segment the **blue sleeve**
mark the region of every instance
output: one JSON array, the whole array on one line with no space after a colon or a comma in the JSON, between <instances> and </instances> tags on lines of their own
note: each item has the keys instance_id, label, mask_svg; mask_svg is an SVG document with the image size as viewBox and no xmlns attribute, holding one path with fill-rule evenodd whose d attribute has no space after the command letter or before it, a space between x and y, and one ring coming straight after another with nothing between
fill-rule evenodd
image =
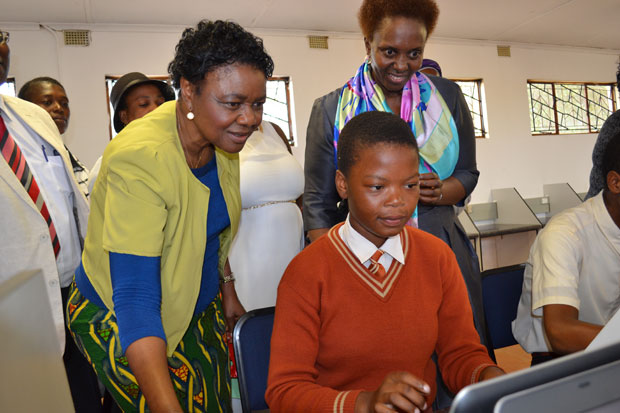
<instances>
[{"instance_id":1,"label":"blue sleeve","mask_svg":"<svg viewBox=\"0 0 620 413\"><path fill-rule=\"evenodd\" d=\"M159 337L166 341L161 318L161 290L160 267L161 257L147 257L128 254L114 253L110 252L109 257L111 278L113 291L113 300L118 326L120 343L124 354L128 346L138 339L150 336Z\"/></svg>"}]
</instances>

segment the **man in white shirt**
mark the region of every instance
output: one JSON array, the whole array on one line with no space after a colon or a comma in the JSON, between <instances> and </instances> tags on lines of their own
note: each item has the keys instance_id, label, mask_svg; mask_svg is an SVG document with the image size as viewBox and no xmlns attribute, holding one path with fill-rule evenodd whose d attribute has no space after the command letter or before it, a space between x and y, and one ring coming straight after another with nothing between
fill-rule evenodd
<instances>
[{"instance_id":1,"label":"man in white shirt","mask_svg":"<svg viewBox=\"0 0 620 413\"><path fill-rule=\"evenodd\" d=\"M99 412L101 404L96 377L92 369L75 345L71 337L65 335L64 304L74 272L79 263L86 228L89 209L85 196L79 189L70 160L57 128L49 114L39 106L14 97L0 95L0 227L4 236L0 238L0 283L27 271L37 270L43 273L52 316L57 332L59 356L63 356L76 411L81 412ZM10 51L8 45L9 33L0 30L0 84L5 82L8 74Z\"/></svg>"},{"instance_id":2,"label":"man in white shirt","mask_svg":"<svg viewBox=\"0 0 620 413\"><path fill-rule=\"evenodd\" d=\"M512 325L513 335L524 349L532 354L532 365L558 356L582 350L589 344L620 306L620 131L610 139L603 157L601 176L605 179L603 191L580 205L556 215L539 234L531 249L524 276L523 290L516 318Z\"/></svg>"}]
</instances>

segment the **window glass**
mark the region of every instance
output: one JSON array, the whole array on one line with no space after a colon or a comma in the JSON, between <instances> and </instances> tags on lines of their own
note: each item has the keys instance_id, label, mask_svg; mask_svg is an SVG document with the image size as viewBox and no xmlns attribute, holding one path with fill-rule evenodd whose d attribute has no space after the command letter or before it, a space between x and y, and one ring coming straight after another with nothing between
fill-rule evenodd
<instances>
[{"instance_id":1,"label":"window glass","mask_svg":"<svg viewBox=\"0 0 620 413\"><path fill-rule=\"evenodd\" d=\"M16 97L15 79L13 78L8 78L6 82L0 85L0 94L5 95Z\"/></svg>"},{"instance_id":2,"label":"window glass","mask_svg":"<svg viewBox=\"0 0 620 413\"><path fill-rule=\"evenodd\" d=\"M294 145L295 142L293 130L293 123L291 119L291 100L290 79L287 77L271 77L267 83L267 100L264 106L263 116L263 120L269 121L278 125L284 132L288 139L290 144Z\"/></svg>"},{"instance_id":3,"label":"window glass","mask_svg":"<svg viewBox=\"0 0 620 413\"><path fill-rule=\"evenodd\" d=\"M482 79L465 80L453 79L460 87L471 114L475 132L475 136L478 138L484 138L488 137L488 129L486 111L486 103L484 95L484 88Z\"/></svg>"},{"instance_id":4,"label":"window glass","mask_svg":"<svg viewBox=\"0 0 620 413\"><path fill-rule=\"evenodd\" d=\"M617 108L615 83L603 84L576 82L544 82L528 81L528 91L530 114L531 134L552 134L597 133L607 118Z\"/></svg>"}]
</instances>

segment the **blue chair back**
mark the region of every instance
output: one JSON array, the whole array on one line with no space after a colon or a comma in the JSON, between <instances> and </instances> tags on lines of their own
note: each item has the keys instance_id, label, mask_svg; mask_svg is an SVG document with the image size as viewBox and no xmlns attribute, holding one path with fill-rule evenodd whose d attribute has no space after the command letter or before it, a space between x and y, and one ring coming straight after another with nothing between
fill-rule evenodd
<instances>
[{"instance_id":1,"label":"blue chair back","mask_svg":"<svg viewBox=\"0 0 620 413\"><path fill-rule=\"evenodd\" d=\"M481 274L482 280L482 289L484 309L487 327L493 348L497 349L513 345L517 343L512 333L511 323L516 317L518 305L520 299L522 288L525 264L518 265L493 269L485 271Z\"/></svg>"},{"instance_id":2,"label":"blue chair back","mask_svg":"<svg viewBox=\"0 0 620 413\"><path fill-rule=\"evenodd\" d=\"M236 324L233 333L233 344L237 369L242 408L244 413L249 413L253 411L268 409L264 396L267 386L267 380L270 355L270 343L273 327L275 306L249 311L240 318Z\"/></svg>"}]
</instances>

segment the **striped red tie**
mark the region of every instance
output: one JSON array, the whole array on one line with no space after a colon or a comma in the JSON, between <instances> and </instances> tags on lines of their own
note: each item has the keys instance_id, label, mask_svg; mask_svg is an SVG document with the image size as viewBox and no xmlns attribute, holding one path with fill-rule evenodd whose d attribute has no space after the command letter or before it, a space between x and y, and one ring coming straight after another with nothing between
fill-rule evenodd
<instances>
[{"instance_id":1,"label":"striped red tie","mask_svg":"<svg viewBox=\"0 0 620 413\"><path fill-rule=\"evenodd\" d=\"M60 250L60 243L55 228L48 210L34 177L19 147L9 133L4 121L0 115L0 151L17 178L22 184L43 217L47 222L54 252L57 258Z\"/></svg>"},{"instance_id":2,"label":"striped red tie","mask_svg":"<svg viewBox=\"0 0 620 413\"><path fill-rule=\"evenodd\" d=\"M371 263L369 267L369 271L374 274L380 279L384 278L386 274L386 271L383 265L379 263L379 260L384 253L382 250L377 250L370 259Z\"/></svg>"}]
</instances>

